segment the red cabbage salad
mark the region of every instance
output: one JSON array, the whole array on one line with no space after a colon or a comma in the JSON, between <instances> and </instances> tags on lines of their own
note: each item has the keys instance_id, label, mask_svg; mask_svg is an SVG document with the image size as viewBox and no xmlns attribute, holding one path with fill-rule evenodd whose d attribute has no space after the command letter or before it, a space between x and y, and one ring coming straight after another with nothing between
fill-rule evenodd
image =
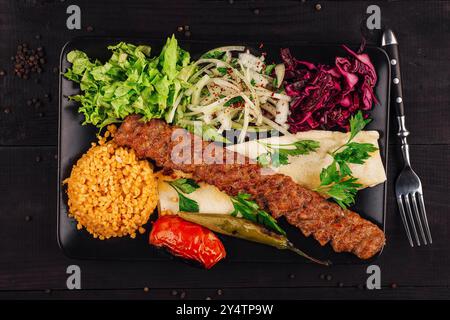
<instances>
[{"instance_id":1,"label":"red cabbage salad","mask_svg":"<svg viewBox=\"0 0 450 320\"><path fill-rule=\"evenodd\" d=\"M368 55L360 52L356 53L343 44L343 48L348 54L344 57L336 57L333 65L316 64L293 57L289 49L281 49L281 57L285 66L284 86L287 95L291 96L290 109L290 114L288 118L289 131L293 133L315 129L322 129L327 130L338 129L349 130L349 119L359 111L369 111L377 100L374 94L373 89L377 80L375 69Z\"/></svg>"}]
</instances>

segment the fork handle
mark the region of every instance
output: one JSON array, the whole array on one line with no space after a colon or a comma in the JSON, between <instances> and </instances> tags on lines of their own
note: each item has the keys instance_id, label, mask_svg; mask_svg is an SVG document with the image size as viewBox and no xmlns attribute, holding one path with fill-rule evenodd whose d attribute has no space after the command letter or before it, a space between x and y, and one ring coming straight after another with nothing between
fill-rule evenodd
<instances>
[{"instance_id":1,"label":"fork handle","mask_svg":"<svg viewBox=\"0 0 450 320\"><path fill-rule=\"evenodd\" d=\"M387 30L384 34L383 41L383 47L387 53L389 57L391 68L391 95L393 103L394 103L397 117L405 116L404 109L402 87L400 66L399 53L398 43L396 38L394 34L391 30Z\"/></svg>"},{"instance_id":2,"label":"fork handle","mask_svg":"<svg viewBox=\"0 0 450 320\"><path fill-rule=\"evenodd\" d=\"M407 142L407 137L410 132L406 129L403 99L401 75L400 66L398 42L392 30L386 30L383 34L382 45L389 57L391 68L391 100L395 107L399 129L397 134L401 140L402 144L401 148L404 161L406 166L410 166L409 146Z\"/></svg>"}]
</instances>

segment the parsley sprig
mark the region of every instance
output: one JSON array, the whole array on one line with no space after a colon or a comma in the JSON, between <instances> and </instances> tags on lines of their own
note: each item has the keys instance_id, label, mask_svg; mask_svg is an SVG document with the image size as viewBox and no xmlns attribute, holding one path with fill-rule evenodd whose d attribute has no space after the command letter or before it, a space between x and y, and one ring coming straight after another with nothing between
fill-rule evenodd
<instances>
[{"instance_id":1,"label":"parsley sprig","mask_svg":"<svg viewBox=\"0 0 450 320\"><path fill-rule=\"evenodd\" d=\"M193 192L200 187L193 179L185 178L181 178L171 181L166 181L169 185L173 187L177 193L179 198L179 210L187 212L199 212L199 206L197 202L185 196L184 194L189 194Z\"/></svg>"},{"instance_id":2,"label":"parsley sprig","mask_svg":"<svg viewBox=\"0 0 450 320\"><path fill-rule=\"evenodd\" d=\"M320 145L318 141L312 140L299 140L292 143L286 144L274 144L257 141L266 148L267 152L262 154L257 157L257 161L260 165L264 167L270 165L274 167L280 167L278 166L289 164L288 156L292 156L309 154L311 152L315 152Z\"/></svg>"},{"instance_id":3,"label":"parsley sprig","mask_svg":"<svg viewBox=\"0 0 450 320\"><path fill-rule=\"evenodd\" d=\"M372 120L368 119L364 119L362 113L360 111L350 119L350 135L348 141L330 154L333 158L333 162L327 167L322 169L320 176L321 184L314 190L332 198L344 209L354 204L357 191L362 186L352 174L352 172L348 164L363 164L370 157L370 153L378 150L373 144L352 142L353 138Z\"/></svg>"},{"instance_id":4,"label":"parsley sprig","mask_svg":"<svg viewBox=\"0 0 450 320\"><path fill-rule=\"evenodd\" d=\"M241 214L243 218L262 225L282 235L286 235L286 232L278 225L276 220L268 213L260 208L257 203L251 200L251 196L245 193L241 193L236 196L230 197L234 207L234 211L230 214L233 216L238 216L236 215Z\"/></svg>"},{"instance_id":5,"label":"parsley sprig","mask_svg":"<svg viewBox=\"0 0 450 320\"><path fill-rule=\"evenodd\" d=\"M201 59L219 59L219 60L223 58L225 54L225 51L214 50L216 51L211 51L206 53L201 56Z\"/></svg>"}]
</instances>

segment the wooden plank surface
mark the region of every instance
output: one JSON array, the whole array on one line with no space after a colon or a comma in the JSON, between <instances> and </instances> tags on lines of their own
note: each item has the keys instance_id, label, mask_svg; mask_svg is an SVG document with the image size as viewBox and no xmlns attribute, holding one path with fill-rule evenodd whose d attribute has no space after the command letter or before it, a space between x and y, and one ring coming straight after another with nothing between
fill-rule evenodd
<instances>
[{"instance_id":1,"label":"wooden plank surface","mask_svg":"<svg viewBox=\"0 0 450 320\"><path fill-rule=\"evenodd\" d=\"M362 33L370 43L378 43L380 34L361 28L366 16L365 10L371 1L320 1L322 10L315 10L313 1L226 1L129 1L124 6L123 1L77 1L82 11L82 31L70 31L65 28L67 1L0 1L0 67L8 74L0 80L0 298L120 298L152 299L171 298L173 289L186 291L186 298L217 298L216 290L224 290L223 298L235 299L254 298L449 298L450 272L450 245L448 240L450 203L448 195L450 180L450 133L449 84L448 66L450 57L449 24L450 4L444 1L375 1L381 8L383 26L393 27L400 39L408 129L412 132L411 143L412 162L423 182L429 217L435 241L432 247L412 249L407 244L393 194L393 184L401 163L396 139L393 133L389 152L387 233L388 245L376 263L381 267L383 289L378 292L357 289L367 278L366 265L340 266L324 269L301 262L280 265L245 263L228 268L227 261L210 271L199 270L175 261L165 261L156 263L76 261L64 257L56 242L57 99L58 89L58 74L52 71L58 64L60 49L67 40L79 35L133 35L159 38L175 33L180 39L187 36L176 31L178 26L189 25L192 40L220 40L227 44L236 41L306 41L336 43L359 43ZM17 44L44 45L48 61L38 84L32 79L25 81L13 76L10 56L14 55ZM82 273L82 292L65 291L66 267L71 264L80 265ZM36 110L25 102L32 98L39 98L44 102ZM142 287L150 287L150 293L144 293ZM331 274L332 280L321 279ZM399 286L391 290L392 282ZM343 288L336 287L342 282Z\"/></svg>"}]
</instances>

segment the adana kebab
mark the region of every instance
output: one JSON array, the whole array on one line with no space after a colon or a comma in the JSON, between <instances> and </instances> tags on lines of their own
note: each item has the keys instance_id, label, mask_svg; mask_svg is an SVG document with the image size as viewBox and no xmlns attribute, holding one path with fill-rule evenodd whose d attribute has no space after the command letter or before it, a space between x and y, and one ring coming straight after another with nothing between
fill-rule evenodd
<instances>
[{"instance_id":1,"label":"adana kebab","mask_svg":"<svg viewBox=\"0 0 450 320\"><path fill-rule=\"evenodd\" d=\"M314 191L308 190L299 185L289 177L282 174L263 174L258 164L251 163L250 159L230 151L211 142L202 141L200 137L194 135L184 130L170 125L160 120L141 121L139 116L129 116L123 123L114 138L117 145L130 147L134 149L138 157L152 159L156 165L165 169L179 170L191 174L195 179L215 186L222 191L232 196L242 193L249 193L258 205L271 213L275 219L284 216L289 223L299 228L306 237L312 235L322 246L329 242L336 252L350 252L362 259L369 259L382 249L385 243L385 236L382 230L370 221L364 219L354 212L343 209L337 204L327 200ZM185 147L180 149L180 145L188 145L190 149L190 155L187 160ZM205 158L207 152L209 157Z\"/></svg>"}]
</instances>

